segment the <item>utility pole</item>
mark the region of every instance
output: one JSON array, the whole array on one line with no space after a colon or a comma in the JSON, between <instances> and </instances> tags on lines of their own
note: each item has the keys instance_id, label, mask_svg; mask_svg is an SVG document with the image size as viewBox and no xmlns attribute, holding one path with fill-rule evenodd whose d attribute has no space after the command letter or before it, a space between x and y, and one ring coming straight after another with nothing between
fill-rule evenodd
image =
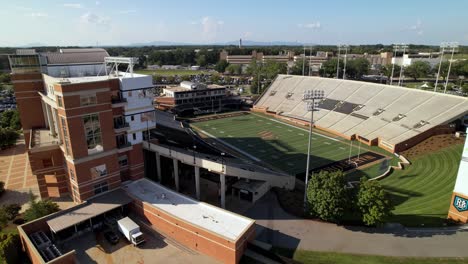
<instances>
[{"instance_id":1,"label":"utility pole","mask_svg":"<svg viewBox=\"0 0 468 264\"><path fill-rule=\"evenodd\" d=\"M455 51L458 47L458 43L454 42L450 43L449 42L449 47L452 49L451 54L451 58L449 62L449 66L446 79L444 90L444 93L446 93L447 89L447 87L450 75L451 68L453 60L453 58Z\"/></svg>"}]
</instances>

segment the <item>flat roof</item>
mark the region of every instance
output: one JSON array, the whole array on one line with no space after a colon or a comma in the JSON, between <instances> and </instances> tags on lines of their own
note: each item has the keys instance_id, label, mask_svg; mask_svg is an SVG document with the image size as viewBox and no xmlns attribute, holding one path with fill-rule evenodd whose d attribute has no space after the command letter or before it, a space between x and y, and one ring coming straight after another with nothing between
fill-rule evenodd
<instances>
[{"instance_id":1,"label":"flat roof","mask_svg":"<svg viewBox=\"0 0 468 264\"><path fill-rule=\"evenodd\" d=\"M78 83L94 82L117 78L121 79L130 78L141 78L150 76L148 75L133 73L133 77L130 73L123 72L119 72L119 76L118 77L113 74L109 75L92 76L70 77L56 77L48 75L46 76L48 76L55 79L59 83L64 83L68 82L73 84Z\"/></svg>"},{"instance_id":2,"label":"flat roof","mask_svg":"<svg viewBox=\"0 0 468 264\"><path fill-rule=\"evenodd\" d=\"M47 223L53 232L57 233L58 232L72 226L114 209L129 203L133 200L126 194L127 193L120 188L103 194L97 197L93 198L89 200L85 203L66 211L62 214L55 217L47 221Z\"/></svg>"},{"instance_id":3,"label":"flat roof","mask_svg":"<svg viewBox=\"0 0 468 264\"><path fill-rule=\"evenodd\" d=\"M169 189L161 185L146 179L142 179L130 183L123 187L131 195L141 200L150 204L156 208L163 211L188 223L196 226L234 241L238 239L255 221L245 217L205 203L197 201L193 199Z\"/></svg>"}]
</instances>

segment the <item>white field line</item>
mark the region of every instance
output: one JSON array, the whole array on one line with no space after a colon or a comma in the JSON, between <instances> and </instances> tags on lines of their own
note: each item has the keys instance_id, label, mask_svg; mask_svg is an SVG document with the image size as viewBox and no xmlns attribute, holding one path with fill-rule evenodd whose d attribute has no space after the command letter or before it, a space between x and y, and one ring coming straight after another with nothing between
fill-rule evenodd
<instances>
[{"instance_id":1,"label":"white field line","mask_svg":"<svg viewBox=\"0 0 468 264\"><path fill-rule=\"evenodd\" d=\"M227 146L228 146L233 149L246 156L247 156L252 159L258 162L261 162L261 160L255 157L232 145L218 138L203 130L200 130L200 131L208 136L213 139Z\"/></svg>"},{"instance_id":2,"label":"white field line","mask_svg":"<svg viewBox=\"0 0 468 264\"><path fill-rule=\"evenodd\" d=\"M278 120L267 118L266 119L279 123L280 123L287 126L297 129L302 130L306 132L310 132L306 129L300 128L289 124ZM317 133L313 135L318 135L322 137L327 138L334 141L338 141L340 140L330 137ZM262 118L266 118L255 114L252 114L258 116Z\"/></svg>"}]
</instances>

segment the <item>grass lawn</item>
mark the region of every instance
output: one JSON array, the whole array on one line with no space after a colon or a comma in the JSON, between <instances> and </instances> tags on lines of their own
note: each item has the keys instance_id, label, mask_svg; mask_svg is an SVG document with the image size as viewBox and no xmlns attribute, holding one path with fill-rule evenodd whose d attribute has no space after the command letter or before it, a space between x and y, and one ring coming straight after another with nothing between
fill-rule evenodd
<instances>
[{"instance_id":1,"label":"grass lawn","mask_svg":"<svg viewBox=\"0 0 468 264\"><path fill-rule=\"evenodd\" d=\"M305 171L308 137L308 130L290 125L269 117L265 117L255 114L246 115L193 123L192 126L201 131L209 134L237 148L274 167L286 172L294 175ZM316 168L340 160L348 158L350 147L344 140L337 138L314 133L312 140L312 149L311 168ZM358 148L355 144L352 148L352 155L358 155ZM364 148L361 148L362 153Z\"/></svg>"},{"instance_id":2,"label":"grass lawn","mask_svg":"<svg viewBox=\"0 0 468 264\"><path fill-rule=\"evenodd\" d=\"M468 262L468 258L418 258L396 257L392 257L368 255L349 254L329 252L321 252L298 250L294 251L294 250L274 248L274 251L279 254L286 256L303 263L326 264L334 263L339 264L353 264L357 263L362 264L450 264L460 264Z\"/></svg>"},{"instance_id":3,"label":"grass lawn","mask_svg":"<svg viewBox=\"0 0 468 264\"><path fill-rule=\"evenodd\" d=\"M178 70L169 70L160 69L156 70L139 70L135 71L135 73L151 75L164 76L176 76L174 75L183 76L190 75L205 74L209 73L208 71L194 70L186 70L182 69Z\"/></svg>"},{"instance_id":4,"label":"grass lawn","mask_svg":"<svg viewBox=\"0 0 468 264\"><path fill-rule=\"evenodd\" d=\"M426 226L441 226L446 218L462 152L463 145L457 144L440 150L435 152L422 155L413 159L412 164L403 170L396 170L388 177L382 180L381 183L390 194L392 200L395 205L394 216L389 220L392 222L398 222L408 226L415 226L423 224Z\"/></svg>"}]
</instances>

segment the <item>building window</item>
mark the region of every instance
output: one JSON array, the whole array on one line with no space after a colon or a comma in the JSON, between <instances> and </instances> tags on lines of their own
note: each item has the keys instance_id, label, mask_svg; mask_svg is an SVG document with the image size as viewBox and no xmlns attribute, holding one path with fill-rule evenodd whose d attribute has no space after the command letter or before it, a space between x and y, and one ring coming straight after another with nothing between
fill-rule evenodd
<instances>
[{"instance_id":1,"label":"building window","mask_svg":"<svg viewBox=\"0 0 468 264\"><path fill-rule=\"evenodd\" d=\"M97 99L95 95L84 95L80 96L80 102L81 106L94 105L97 103Z\"/></svg>"},{"instance_id":2,"label":"building window","mask_svg":"<svg viewBox=\"0 0 468 264\"><path fill-rule=\"evenodd\" d=\"M119 166L122 167L127 166L128 164L128 159L126 155L122 156L120 156L119 159Z\"/></svg>"},{"instance_id":3,"label":"building window","mask_svg":"<svg viewBox=\"0 0 468 264\"><path fill-rule=\"evenodd\" d=\"M134 133L132 134L133 140L136 140L136 133Z\"/></svg>"},{"instance_id":4,"label":"building window","mask_svg":"<svg viewBox=\"0 0 468 264\"><path fill-rule=\"evenodd\" d=\"M79 200L80 196L78 190L78 188L76 186L72 185L73 193L73 195L75 199L75 201L79 201L80 199Z\"/></svg>"},{"instance_id":5,"label":"building window","mask_svg":"<svg viewBox=\"0 0 468 264\"><path fill-rule=\"evenodd\" d=\"M90 114L92 115L87 115L83 117L84 128L88 150L88 154L92 154L103 150L100 126L99 118L98 114Z\"/></svg>"},{"instance_id":6,"label":"building window","mask_svg":"<svg viewBox=\"0 0 468 264\"><path fill-rule=\"evenodd\" d=\"M97 166L90 169L92 179L93 179L107 175L107 172L106 165L104 164Z\"/></svg>"},{"instance_id":7,"label":"building window","mask_svg":"<svg viewBox=\"0 0 468 264\"><path fill-rule=\"evenodd\" d=\"M60 107L63 107L63 100L62 96L56 96L57 105Z\"/></svg>"},{"instance_id":8,"label":"building window","mask_svg":"<svg viewBox=\"0 0 468 264\"><path fill-rule=\"evenodd\" d=\"M130 90L128 93L128 97L132 97L132 92Z\"/></svg>"},{"instance_id":9,"label":"building window","mask_svg":"<svg viewBox=\"0 0 468 264\"><path fill-rule=\"evenodd\" d=\"M134 121L134 116L133 114L130 118L131 121Z\"/></svg>"},{"instance_id":10,"label":"building window","mask_svg":"<svg viewBox=\"0 0 468 264\"><path fill-rule=\"evenodd\" d=\"M63 136L64 142L65 147L66 155L70 155L70 145L69 141L67 125L66 120L64 117L61 117L61 123Z\"/></svg>"},{"instance_id":11,"label":"building window","mask_svg":"<svg viewBox=\"0 0 468 264\"><path fill-rule=\"evenodd\" d=\"M97 194L98 194L108 191L108 187L107 182L104 182L94 185L94 193Z\"/></svg>"},{"instance_id":12,"label":"building window","mask_svg":"<svg viewBox=\"0 0 468 264\"><path fill-rule=\"evenodd\" d=\"M72 169L69 169L69 171L70 179L75 182L76 182L76 180L74 172Z\"/></svg>"}]
</instances>

